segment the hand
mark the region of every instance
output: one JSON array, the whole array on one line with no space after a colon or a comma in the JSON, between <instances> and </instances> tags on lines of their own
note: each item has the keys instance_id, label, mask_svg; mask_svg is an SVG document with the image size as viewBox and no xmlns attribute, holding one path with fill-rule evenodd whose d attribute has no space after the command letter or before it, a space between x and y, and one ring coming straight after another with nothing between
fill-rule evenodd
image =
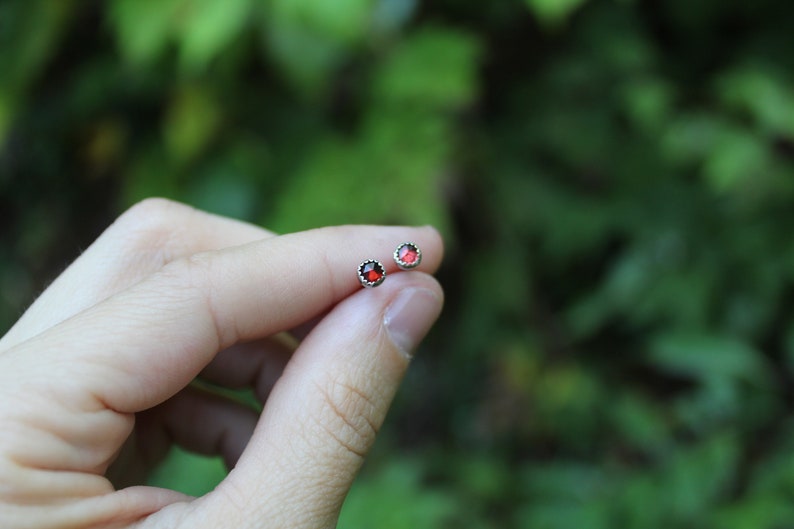
<instances>
[{"instance_id":1,"label":"hand","mask_svg":"<svg viewBox=\"0 0 794 529\"><path fill-rule=\"evenodd\" d=\"M161 528L334 528L342 502L378 430L415 347L438 316L442 303L442 289L426 272L436 271L443 253L441 239L432 228L353 226L326 228L281 236L244 224L156 198L139 204L123 215L48 288L0 342L0 527L30 529L109 527ZM202 454L221 454L234 469L214 491L197 499L164 489L127 485L163 457L172 442ZM380 258L390 272L397 270L389 256L398 243L412 240L423 250L422 271L392 273L377 289L361 289L355 267L366 258ZM197 376L210 384L234 388L252 387L265 407L260 416L248 408L190 383ZM285 330L300 341L286 339Z\"/></svg>"}]
</instances>

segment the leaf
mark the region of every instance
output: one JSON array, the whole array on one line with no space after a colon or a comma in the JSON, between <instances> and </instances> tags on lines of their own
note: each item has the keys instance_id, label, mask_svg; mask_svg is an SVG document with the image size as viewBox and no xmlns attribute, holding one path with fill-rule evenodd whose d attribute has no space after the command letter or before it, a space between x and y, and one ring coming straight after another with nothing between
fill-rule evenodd
<instances>
[{"instance_id":1,"label":"leaf","mask_svg":"<svg viewBox=\"0 0 794 529\"><path fill-rule=\"evenodd\" d=\"M517 508L516 527L538 529L610 529L614 526L610 522L609 511L610 505L605 502L590 502L582 504L558 503L547 503L521 507Z\"/></svg>"},{"instance_id":2,"label":"leaf","mask_svg":"<svg viewBox=\"0 0 794 529\"><path fill-rule=\"evenodd\" d=\"M703 171L704 177L714 190L720 192L733 190L741 185L756 181L763 176L767 167L768 154L766 146L762 139L748 131L727 129L721 132L711 154L707 159Z\"/></svg>"},{"instance_id":3,"label":"leaf","mask_svg":"<svg viewBox=\"0 0 794 529\"><path fill-rule=\"evenodd\" d=\"M185 14L180 20L180 57L183 67L190 72L199 72L205 69L210 61L223 52L238 35L249 21L252 8L250 0L190 0L189 5L184 7Z\"/></svg>"},{"instance_id":4,"label":"leaf","mask_svg":"<svg viewBox=\"0 0 794 529\"><path fill-rule=\"evenodd\" d=\"M263 42L267 52L279 67L286 81L302 91L304 95L316 96L328 89L329 78L331 74L343 61L347 52L344 46L323 35L318 35L298 25L292 24L274 24L265 34L263 38ZM300 56L300 61L294 58Z\"/></svg>"},{"instance_id":5,"label":"leaf","mask_svg":"<svg viewBox=\"0 0 794 529\"><path fill-rule=\"evenodd\" d=\"M738 469L740 446L738 438L730 435L719 435L679 453L662 469L659 483L660 501L664 502L671 519L678 526L685 521L696 521L709 511L709 507L715 505L724 493L728 492Z\"/></svg>"},{"instance_id":6,"label":"leaf","mask_svg":"<svg viewBox=\"0 0 794 529\"><path fill-rule=\"evenodd\" d=\"M236 38L250 18L251 0L226 0L222 2L210 0L114 0L109 9L109 19L115 28L120 48L128 61L137 66L148 66L162 56L171 42L178 44L182 66L188 73L200 72Z\"/></svg>"},{"instance_id":7,"label":"leaf","mask_svg":"<svg viewBox=\"0 0 794 529\"><path fill-rule=\"evenodd\" d=\"M186 201L195 207L213 213L237 219L251 220L255 208L257 195L251 182L243 175L238 174L223 166L210 168L207 175L194 181L189 189L185 194Z\"/></svg>"},{"instance_id":8,"label":"leaf","mask_svg":"<svg viewBox=\"0 0 794 529\"><path fill-rule=\"evenodd\" d=\"M661 138L661 149L667 159L677 162L700 162L711 154L720 137L723 129L729 126L725 121L723 116L702 113L685 114L674 117Z\"/></svg>"},{"instance_id":9,"label":"leaf","mask_svg":"<svg viewBox=\"0 0 794 529\"><path fill-rule=\"evenodd\" d=\"M269 7L269 13L274 19L274 24L281 25L294 25L302 27L313 33L327 37L339 43L353 43L359 41L366 34L373 9L375 4L374 0L337 0L333 2L322 0L271 0Z\"/></svg>"},{"instance_id":10,"label":"leaf","mask_svg":"<svg viewBox=\"0 0 794 529\"><path fill-rule=\"evenodd\" d=\"M792 93L794 85L778 72L766 69L758 65L751 64L732 70L718 81L718 92L721 99L732 108L750 115L762 131L769 134L785 136L794 140L794 97Z\"/></svg>"},{"instance_id":11,"label":"leaf","mask_svg":"<svg viewBox=\"0 0 794 529\"><path fill-rule=\"evenodd\" d=\"M342 509L338 526L350 529L435 529L447 526L453 517L459 510L459 506L452 496L441 490L422 485L422 467L414 461L404 458L399 458L376 473L363 476L356 481Z\"/></svg>"},{"instance_id":12,"label":"leaf","mask_svg":"<svg viewBox=\"0 0 794 529\"><path fill-rule=\"evenodd\" d=\"M190 84L179 88L174 95L164 122L164 134L166 145L171 155L179 162L186 162L198 155L211 139L217 130L221 120L221 109L211 93L204 86L197 84Z\"/></svg>"},{"instance_id":13,"label":"leaf","mask_svg":"<svg viewBox=\"0 0 794 529\"><path fill-rule=\"evenodd\" d=\"M322 0L274 0L268 3L264 21L265 30L263 39L267 52L277 63L287 79L307 95L315 96L326 91L329 76L344 60L356 45L364 40L368 32L374 6L373 0L341 0L337 2L329 2Z\"/></svg>"},{"instance_id":14,"label":"leaf","mask_svg":"<svg viewBox=\"0 0 794 529\"><path fill-rule=\"evenodd\" d=\"M44 2L6 2L0 5L0 91L7 91L14 96L21 96L27 90L29 85L46 65L48 60L59 52L59 42L62 36L69 28L69 23L74 15L77 3L72 1Z\"/></svg>"},{"instance_id":15,"label":"leaf","mask_svg":"<svg viewBox=\"0 0 794 529\"><path fill-rule=\"evenodd\" d=\"M588 0L524 0L530 9L545 26L554 28L559 26L578 9L585 4Z\"/></svg>"},{"instance_id":16,"label":"leaf","mask_svg":"<svg viewBox=\"0 0 794 529\"><path fill-rule=\"evenodd\" d=\"M789 416L781 420L776 418L776 433L774 438L768 441L769 445L764 451L764 457L753 466L748 487L750 497L774 497L780 495L789 498L794 491L794 459L792 455L794 451L794 420Z\"/></svg>"},{"instance_id":17,"label":"leaf","mask_svg":"<svg viewBox=\"0 0 794 529\"><path fill-rule=\"evenodd\" d=\"M201 496L213 490L226 476L227 472L221 457L207 457L194 454L174 446L164 461L159 464L148 480L148 485L175 490L191 496Z\"/></svg>"},{"instance_id":18,"label":"leaf","mask_svg":"<svg viewBox=\"0 0 794 529\"><path fill-rule=\"evenodd\" d=\"M570 462L562 460L557 462L542 464L528 464L521 469L521 494L542 502L557 503L575 503L591 501L607 495L612 484L609 474L602 468L592 465Z\"/></svg>"},{"instance_id":19,"label":"leaf","mask_svg":"<svg viewBox=\"0 0 794 529\"><path fill-rule=\"evenodd\" d=\"M460 484L461 489L478 498L496 501L510 492L514 470L497 454L473 454L464 458L454 460L455 464L453 471L456 479Z\"/></svg>"},{"instance_id":20,"label":"leaf","mask_svg":"<svg viewBox=\"0 0 794 529\"><path fill-rule=\"evenodd\" d=\"M173 33L175 20L183 0L113 0L108 9L109 20L115 29L116 37L122 53L129 62L138 66L145 66L157 60L164 52Z\"/></svg>"},{"instance_id":21,"label":"leaf","mask_svg":"<svg viewBox=\"0 0 794 529\"><path fill-rule=\"evenodd\" d=\"M402 28L411 18L415 14L418 4L418 0L377 0L372 15L373 34L383 37L396 32Z\"/></svg>"},{"instance_id":22,"label":"leaf","mask_svg":"<svg viewBox=\"0 0 794 529\"><path fill-rule=\"evenodd\" d=\"M623 90L623 97L629 117L637 124L640 129L647 131L659 131L670 117L673 98L673 89L671 84L659 79L645 78L626 84Z\"/></svg>"},{"instance_id":23,"label":"leaf","mask_svg":"<svg viewBox=\"0 0 794 529\"><path fill-rule=\"evenodd\" d=\"M353 223L362 223L383 221L381 216L388 207L389 197L380 192L380 181L369 174L353 145L340 141L329 140L319 144L308 157L300 171L288 180L277 209L268 225L277 231L291 231L327 225ZM329 200L335 196L345 196L345 200Z\"/></svg>"},{"instance_id":24,"label":"leaf","mask_svg":"<svg viewBox=\"0 0 794 529\"><path fill-rule=\"evenodd\" d=\"M687 333L670 333L662 336L653 341L647 359L653 365L666 372L703 381L710 379L721 379L750 381L763 386L770 378L770 371L761 354L750 345L742 341L728 337L715 335Z\"/></svg>"},{"instance_id":25,"label":"leaf","mask_svg":"<svg viewBox=\"0 0 794 529\"><path fill-rule=\"evenodd\" d=\"M377 105L399 106L410 105L443 109L461 107L472 101L477 91L477 67L479 55L478 41L472 36L461 32L431 27L425 27L403 40L376 72L373 84L373 94Z\"/></svg>"},{"instance_id":26,"label":"leaf","mask_svg":"<svg viewBox=\"0 0 794 529\"><path fill-rule=\"evenodd\" d=\"M794 508L789 497L780 495L772 496L757 496L718 508L712 515L712 523L708 526L716 529L742 529L781 528L788 527L794 517Z\"/></svg>"},{"instance_id":27,"label":"leaf","mask_svg":"<svg viewBox=\"0 0 794 529\"><path fill-rule=\"evenodd\" d=\"M76 6L75 2L65 1L52 2L10 2L0 3L0 157L8 133L17 115L23 116L27 101L32 91L30 86L45 67L50 59L57 54L62 36L67 31Z\"/></svg>"},{"instance_id":28,"label":"leaf","mask_svg":"<svg viewBox=\"0 0 794 529\"><path fill-rule=\"evenodd\" d=\"M669 448L672 443L672 432L661 406L639 394L625 393L614 398L608 412L614 429L618 435L635 449L645 453L658 454Z\"/></svg>"},{"instance_id":29,"label":"leaf","mask_svg":"<svg viewBox=\"0 0 794 529\"><path fill-rule=\"evenodd\" d=\"M169 162L169 160L159 143L142 150L130 164L124 176L124 187L121 201L124 206L128 207L148 197L161 197L177 200L181 199L177 183L176 172Z\"/></svg>"}]
</instances>

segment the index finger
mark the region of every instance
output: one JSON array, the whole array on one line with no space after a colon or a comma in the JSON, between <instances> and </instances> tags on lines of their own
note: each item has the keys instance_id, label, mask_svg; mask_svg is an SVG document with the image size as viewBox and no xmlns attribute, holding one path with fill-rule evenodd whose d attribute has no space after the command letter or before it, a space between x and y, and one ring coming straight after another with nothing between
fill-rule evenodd
<instances>
[{"instance_id":1,"label":"index finger","mask_svg":"<svg viewBox=\"0 0 794 529\"><path fill-rule=\"evenodd\" d=\"M19 349L34 348L37 365L45 365L53 377L66 373L104 406L123 413L138 412L164 401L190 382L218 351L236 342L260 338L293 327L314 317L360 288L356 273L358 263L369 258L380 259L388 273L398 271L390 256L398 244L407 241L415 242L423 251L423 260L419 270L431 273L439 266L443 251L441 238L433 228L365 226L342 226L317 229L263 240L236 247L200 253L174 261L143 281L20 345Z\"/></svg>"},{"instance_id":2,"label":"index finger","mask_svg":"<svg viewBox=\"0 0 794 529\"><path fill-rule=\"evenodd\" d=\"M173 260L199 252L239 245L276 236L271 232L251 224L201 211L186 205L159 198L150 198L137 204L125 212L42 293L8 332L0 338L0 351L10 348L140 281Z\"/></svg>"}]
</instances>

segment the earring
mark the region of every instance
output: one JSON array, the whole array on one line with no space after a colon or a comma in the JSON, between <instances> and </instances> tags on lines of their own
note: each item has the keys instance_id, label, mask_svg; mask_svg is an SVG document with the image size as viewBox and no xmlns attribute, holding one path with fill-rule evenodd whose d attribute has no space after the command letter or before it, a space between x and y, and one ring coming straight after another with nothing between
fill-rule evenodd
<instances>
[{"instance_id":1,"label":"earring","mask_svg":"<svg viewBox=\"0 0 794 529\"><path fill-rule=\"evenodd\" d=\"M362 262L358 267L358 277L363 287L375 287L381 284L384 280L386 276L386 271L382 264L378 260L370 259Z\"/></svg>"},{"instance_id":2,"label":"earring","mask_svg":"<svg viewBox=\"0 0 794 529\"><path fill-rule=\"evenodd\" d=\"M393 256L396 263L401 270L409 270L418 266L421 262L422 256L421 251L415 243L406 242L399 245L394 252Z\"/></svg>"}]
</instances>

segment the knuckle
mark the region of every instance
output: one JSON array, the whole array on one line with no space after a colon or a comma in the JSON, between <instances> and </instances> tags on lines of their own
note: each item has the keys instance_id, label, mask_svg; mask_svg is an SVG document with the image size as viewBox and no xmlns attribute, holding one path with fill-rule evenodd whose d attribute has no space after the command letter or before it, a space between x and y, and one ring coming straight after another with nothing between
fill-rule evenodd
<instances>
[{"instance_id":1,"label":"knuckle","mask_svg":"<svg viewBox=\"0 0 794 529\"><path fill-rule=\"evenodd\" d=\"M133 226L159 226L166 224L181 212L191 209L187 206L164 198L148 198L139 202L132 206L125 212L121 216L119 219Z\"/></svg>"},{"instance_id":2,"label":"knuckle","mask_svg":"<svg viewBox=\"0 0 794 529\"><path fill-rule=\"evenodd\" d=\"M188 282L190 286L196 286L201 283L210 275L212 265L209 251L191 254L175 259L163 267L164 272L180 279Z\"/></svg>"},{"instance_id":3,"label":"knuckle","mask_svg":"<svg viewBox=\"0 0 794 529\"><path fill-rule=\"evenodd\" d=\"M212 326L214 330L214 336L220 348L228 347L238 340L239 332L234 319L219 308L219 300L218 270L223 269L216 264L216 251L208 251L188 255L169 262L163 266L159 273L160 280L156 285L163 285L163 291L174 291L180 293L180 298L187 299L195 307L200 307L206 318L207 324Z\"/></svg>"},{"instance_id":4,"label":"knuckle","mask_svg":"<svg viewBox=\"0 0 794 529\"><path fill-rule=\"evenodd\" d=\"M190 294L189 299L197 297L205 301L209 310L213 306L212 261L208 253L195 253L166 262L158 273L164 288ZM210 310L210 314L214 314L214 310Z\"/></svg>"},{"instance_id":5,"label":"knuckle","mask_svg":"<svg viewBox=\"0 0 794 529\"><path fill-rule=\"evenodd\" d=\"M173 239L181 224L178 219L192 211L190 207L167 199L159 198L147 198L131 207L119 217L114 226L117 234L124 238L129 248L138 252L162 251L169 241ZM163 255L163 262L170 260L169 256Z\"/></svg>"}]
</instances>

